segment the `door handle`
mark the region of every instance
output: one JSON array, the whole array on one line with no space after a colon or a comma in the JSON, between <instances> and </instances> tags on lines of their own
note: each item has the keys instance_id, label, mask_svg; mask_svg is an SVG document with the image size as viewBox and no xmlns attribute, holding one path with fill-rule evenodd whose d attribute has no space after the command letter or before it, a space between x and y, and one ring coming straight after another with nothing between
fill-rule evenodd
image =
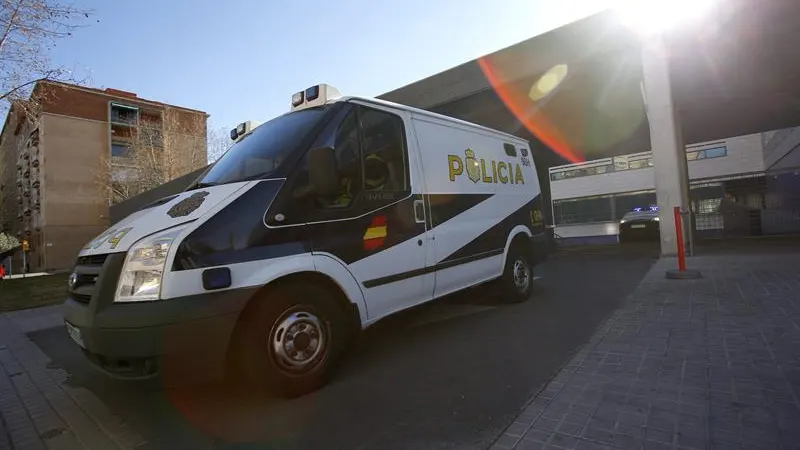
<instances>
[{"instance_id":1,"label":"door handle","mask_svg":"<svg viewBox=\"0 0 800 450\"><path fill-rule=\"evenodd\" d=\"M414 200L414 211L415 219L416 223L425 223L425 215L424 204L423 200Z\"/></svg>"}]
</instances>

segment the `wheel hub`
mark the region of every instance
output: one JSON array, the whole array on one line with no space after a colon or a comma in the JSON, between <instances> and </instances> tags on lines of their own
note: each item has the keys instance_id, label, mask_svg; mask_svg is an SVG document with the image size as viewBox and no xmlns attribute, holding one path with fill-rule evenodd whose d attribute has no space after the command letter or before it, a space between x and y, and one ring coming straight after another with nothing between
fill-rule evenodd
<instances>
[{"instance_id":1,"label":"wheel hub","mask_svg":"<svg viewBox=\"0 0 800 450\"><path fill-rule=\"evenodd\" d=\"M327 343L324 322L313 314L303 311L296 311L284 315L277 323L271 333L271 351L276 362L281 369L293 372L302 372L308 369L321 359L327 349Z\"/></svg>"},{"instance_id":2,"label":"wheel hub","mask_svg":"<svg viewBox=\"0 0 800 450\"><path fill-rule=\"evenodd\" d=\"M530 270L528 267L526 262L518 259L514 262L513 269L513 278L515 287L521 292L525 292L527 290L530 283Z\"/></svg>"}]
</instances>

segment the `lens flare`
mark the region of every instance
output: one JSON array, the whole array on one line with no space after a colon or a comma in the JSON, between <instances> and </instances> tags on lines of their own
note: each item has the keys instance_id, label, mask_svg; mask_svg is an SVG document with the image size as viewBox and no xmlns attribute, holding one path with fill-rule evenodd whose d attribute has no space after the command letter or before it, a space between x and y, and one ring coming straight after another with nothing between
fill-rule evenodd
<instances>
[{"instance_id":1,"label":"lens flare","mask_svg":"<svg viewBox=\"0 0 800 450\"><path fill-rule=\"evenodd\" d=\"M648 36L668 31L678 26L698 19L708 14L719 0L623 0L616 9L616 13L621 22L641 35Z\"/></svg>"},{"instance_id":2,"label":"lens flare","mask_svg":"<svg viewBox=\"0 0 800 450\"><path fill-rule=\"evenodd\" d=\"M568 73L568 66L564 64L560 64L555 66L542 75L536 83L534 83L529 92L529 97L532 101L536 102L543 99L556 89L566 77Z\"/></svg>"},{"instance_id":3,"label":"lens flare","mask_svg":"<svg viewBox=\"0 0 800 450\"><path fill-rule=\"evenodd\" d=\"M484 75L495 92L508 109L517 119L520 123L538 139L563 158L573 163L584 161L584 157L578 154L572 149L560 130L546 117L536 105L529 92L518 92L519 89L510 83L503 82L500 76L487 56L478 59L478 63ZM563 71L565 77L567 72L565 64L563 69L559 69L551 75L556 78L551 78L543 83L541 78L533 87L538 90L552 86L540 99L550 96L564 78L558 79L558 74ZM543 87L536 88L541 82Z\"/></svg>"}]
</instances>

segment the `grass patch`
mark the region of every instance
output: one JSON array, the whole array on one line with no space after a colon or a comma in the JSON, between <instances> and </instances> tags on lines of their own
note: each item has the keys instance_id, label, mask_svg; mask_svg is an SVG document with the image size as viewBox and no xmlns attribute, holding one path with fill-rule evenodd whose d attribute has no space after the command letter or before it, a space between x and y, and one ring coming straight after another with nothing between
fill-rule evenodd
<instances>
[{"instance_id":1,"label":"grass patch","mask_svg":"<svg viewBox=\"0 0 800 450\"><path fill-rule=\"evenodd\" d=\"M63 303L66 299L68 274L47 275L25 278L6 279L0 282L0 312L5 312L54 305Z\"/></svg>"}]
</instances>

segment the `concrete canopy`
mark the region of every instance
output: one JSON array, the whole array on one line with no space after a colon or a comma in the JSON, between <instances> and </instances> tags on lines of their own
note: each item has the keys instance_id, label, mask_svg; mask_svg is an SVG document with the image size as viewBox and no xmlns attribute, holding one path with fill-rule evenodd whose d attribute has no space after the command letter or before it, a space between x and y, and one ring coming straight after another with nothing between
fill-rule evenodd
<instances>
[{"instance_id":1,"label":"concrete canopy","mask_svg":"<svg viewBox=\"0 0 800 450\"><path fill-rule=\"evenodd\" d=\"M610 10L586 18L385 94L380 98L454 116L519 135L532 140L539 166L549 166L622 154L650 150L649 131L640 84L642 77L641 39ZM797 30L795 18L800 17L800 2L793 0L752 1L727 0L716 13L700 22L669 33L666 38L670 51L674 103L679 111L679 126L686 144L800 125L800 54L793 45ZM536 93L537 86L548 79L552 88L554 68L561 81L543 98Z\"/></svg>"}]
</instances>

